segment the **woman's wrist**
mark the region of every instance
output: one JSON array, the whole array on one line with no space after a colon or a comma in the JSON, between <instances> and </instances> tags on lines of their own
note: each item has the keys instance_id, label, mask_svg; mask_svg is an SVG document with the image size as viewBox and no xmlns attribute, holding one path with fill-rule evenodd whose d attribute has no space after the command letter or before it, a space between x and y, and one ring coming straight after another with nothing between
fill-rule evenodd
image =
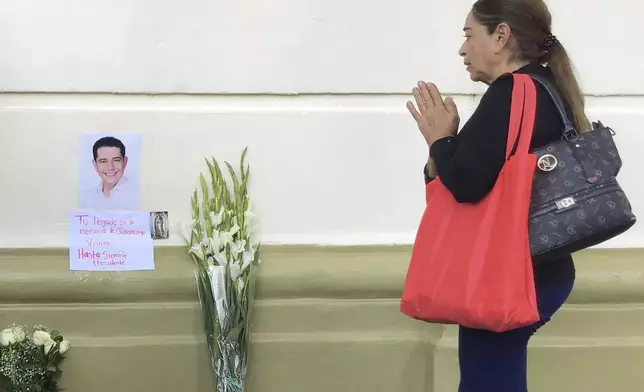
<instances>
[{"instance_id":1,"label":"woman's wrist","mask_svg":"<svg viewBox=\"0 0 644 392\"><path fill-rule=\"evenodd\" d=\"M435 164L432 158L430 157L429 156L426 166L425 175L426 173L427 177L432 179L436 177L437 175Z\"/></svg>"}]
</instances>

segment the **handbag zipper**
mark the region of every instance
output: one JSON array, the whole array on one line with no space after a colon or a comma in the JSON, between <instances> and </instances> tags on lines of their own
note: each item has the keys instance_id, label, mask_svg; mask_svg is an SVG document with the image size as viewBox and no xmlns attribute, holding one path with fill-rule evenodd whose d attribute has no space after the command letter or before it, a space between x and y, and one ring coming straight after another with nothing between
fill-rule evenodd
<instances>
[{"instance_id":1,"label":"handbag zipper","mask_svg":"<svg viewBox=\"0 0 644 392\"><path fill-rule=\"evenodd\" d=\"M559 210L563 211L580 203L589 199L594 198L613 191L621 191L620 186L615 182L611 182L609 183L597 185L594 189L579 191L569 196L566 196L543 204L535 209L536 211L529 214L529 219L535 218L548 213ZM561 203L562 207L558 204Z\"/></svg>"}]
</instances>

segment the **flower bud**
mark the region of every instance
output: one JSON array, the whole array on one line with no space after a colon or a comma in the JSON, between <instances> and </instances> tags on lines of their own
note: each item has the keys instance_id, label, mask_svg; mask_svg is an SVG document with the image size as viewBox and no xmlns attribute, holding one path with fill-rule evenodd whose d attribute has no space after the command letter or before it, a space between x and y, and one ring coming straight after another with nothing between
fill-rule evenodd
<instances>
[{"instance_id":1,"label":"flower bud","mask_svg":"<svg viewBox=\"0 0 644 392\"><path fill-rule=\"evenodd\" d=\"M67 340L63 340L59 345L59 351L61 355L68 351L70 348L70 342Z\"/></svg>"}]
</instances>

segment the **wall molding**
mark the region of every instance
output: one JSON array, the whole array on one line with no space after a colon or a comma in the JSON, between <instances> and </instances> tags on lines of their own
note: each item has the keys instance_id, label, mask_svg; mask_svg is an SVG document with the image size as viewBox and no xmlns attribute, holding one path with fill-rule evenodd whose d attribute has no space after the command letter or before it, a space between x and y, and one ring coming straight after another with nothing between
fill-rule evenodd
<instances>
[{"instance_id":1,"label":"wall molding","mask_svg":"<svg viewBox=\"0 0 644 392\"><path fill-rule=\"evenodd\" d=\"M69 270L68 250L64 248L20 249L0 249L0 296L2 303L51 303L179 301L197 301L192 264L183 246L155 247L156 270L124 272L86 272ZM400 297L412 246L345 246L263 245L259 270L258 299L320 298L337 299L395 299ZM580 252L574 255L577 268L577 279L574 292L569 302L573 304L596 303L644 303L644 276L641 272L644 264L644 248L627 249L593 249Z\"/></svg>"},{"instance_id":2,"label":"wall molding","mask_svg":"<svg viewBox=\"0 0 644 392\"><path fill-rule=\"evenodd\" d=\"M264 245L254 317L248 391L369 391L450 392L458 388L457 328L409 319L399 311L399 300L412 247L408 246L355 246L349 247ZM182 390L189 392L213 389L192 266L184 247L156 247L155 252L157 270L126 272L69 272L68 249L22 249L0 250L0 321L6 325L12 322L28 324L41 323L58 328L73 342L74 349L64 367L63 387L70 391L95 391ZM598 249L577 253L577 286L566 306L531 340L530 364L531 388L556 391L580 390L598 392L618 384L631 391L644 380L635 359L643 358L644 337L640 327L644 319L644 279L641 266L644 256L644 249ZM610 356L616 364L607 373L598 357ZM566 373L553 378L558 369L566 369ZM162 364L154 364L162 357Z\"/></svg>"}]
</instances>

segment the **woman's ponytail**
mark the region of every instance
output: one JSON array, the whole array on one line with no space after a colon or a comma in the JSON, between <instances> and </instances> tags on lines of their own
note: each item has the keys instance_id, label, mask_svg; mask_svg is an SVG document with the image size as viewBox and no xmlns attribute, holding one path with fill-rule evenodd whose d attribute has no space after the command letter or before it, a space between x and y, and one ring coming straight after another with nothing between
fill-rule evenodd
<instances>
[{"instance_id":1,"label":"woman's ponytail","mask_svg":"<svg viewBox=\"0 0 644 392\"><path fill-rule=\"evenodd\" d=\"M557 85L567 99L572 111L573 117L572 121L577 131L581 133L591 130L591 125L585 113L585 101L583 93L577 81L572 63L565 49L559 41L555 41L549 49L546 57L547 65L555 76L555 81Z\"/></svg>"}]
</instances>

